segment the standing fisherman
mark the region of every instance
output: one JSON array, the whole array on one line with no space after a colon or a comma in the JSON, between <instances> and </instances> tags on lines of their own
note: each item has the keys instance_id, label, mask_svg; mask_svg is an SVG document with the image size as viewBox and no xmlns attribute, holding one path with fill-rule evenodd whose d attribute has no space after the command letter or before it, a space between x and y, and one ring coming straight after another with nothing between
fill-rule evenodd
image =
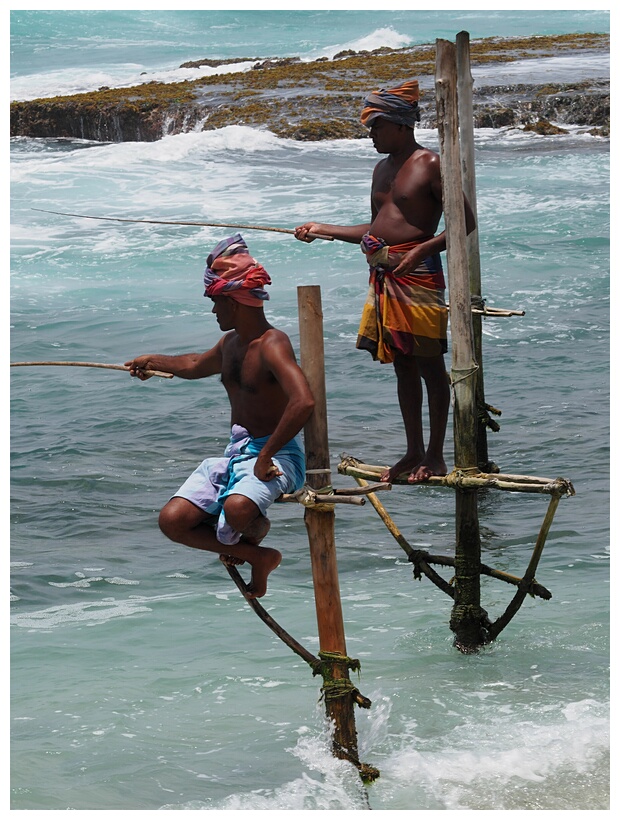
<instances>
[{"instance_id":1,"label":"standing fisherman","mask_svg":"<svg viewBox=\"0 0 620 820\"><path fill-rule=\"evenodd\" d=\"M367 96L360 120L368 127L376 152L389 155L376 164L372 178L370 223L347 227L309 221L295 229L295 237L302 241L312 242L311 234L327 234L339 240L360 244L370 267L370 286L360 325L357 347L369 351L374 359L386 363L393 362L397 379L398 397L405 428L407 449L405 455L380 477L382 481L390 481L407 471L409 483L417 483L436 475L447 475L443 451L450 399L444 356L447 351L447 330L448 312L445 301L445 285L440 254L446 247L445 231L435 236L442 213L442 191L439 155L417 143L413 127L419 120L419 86L416 80L392 89L375 91ZM422 421L422 381L426 384L430 422L429 447L424 446ZM464 200L467 233L475 228L474 216L466 199Z\"/></svg>"}]
</instances>

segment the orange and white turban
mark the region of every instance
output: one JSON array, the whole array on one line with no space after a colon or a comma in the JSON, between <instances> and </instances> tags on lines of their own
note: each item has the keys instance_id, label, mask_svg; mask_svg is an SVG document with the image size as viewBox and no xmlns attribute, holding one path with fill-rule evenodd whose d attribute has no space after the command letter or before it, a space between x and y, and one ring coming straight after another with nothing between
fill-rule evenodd
<instances>
[{"instance_id":1,"label":"orange and white turban","mask_svg":"<svg viewBox=\"0 0 620 820\"><path fill-rule=\"evenodd\" d=\"M397 88L375 90L365 99L365 106L361 113L361 123L369 128L377 117L381 117L396 123L412 127L421 119L418 107L419 93L419 85L417 80L405 82Z\"/></svg>"}]
</instances>

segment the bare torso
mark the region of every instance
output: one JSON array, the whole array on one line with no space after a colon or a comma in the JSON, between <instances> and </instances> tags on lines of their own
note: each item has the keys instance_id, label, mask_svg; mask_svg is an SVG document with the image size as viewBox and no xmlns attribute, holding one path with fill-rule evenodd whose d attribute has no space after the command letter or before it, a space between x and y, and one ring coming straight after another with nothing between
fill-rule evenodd
<instances>
[{"instance_id":1,"label":"bare torso","mask_svg":"<svg viewBox=\"0 0 620 820\"><path fill-rule=\"evenodd\" d=\"M277 341L281 343L287 336L275 328L271 328L262 335L246 344L234 330L227 334L223 341L222 354L221 380L227 392L231 406L231 423L243 426L255 437L270 435L275 429L288 403L288 397L272 373L264 364L263 345Z\"/></svg>"},{"instance_id":2,"label":"bare torso","mask_svg":"<svg viewBox=\"0 0 620 820\"><path fill-rule=\"evenodd\" d=\"M371 190L372 220L369 233L385 240L389 244L397 244L429 238L435 234L442 212L439 158L434 152L418 146L402 163L392 155L380 161L375 168Z\"/></svg>"}]
</instances>

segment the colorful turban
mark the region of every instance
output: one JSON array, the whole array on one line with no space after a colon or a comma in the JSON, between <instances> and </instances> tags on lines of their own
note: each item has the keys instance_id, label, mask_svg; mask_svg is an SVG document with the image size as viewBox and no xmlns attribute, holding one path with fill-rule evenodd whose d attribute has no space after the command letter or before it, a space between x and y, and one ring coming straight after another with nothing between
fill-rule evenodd
<instances>
[{"instance_id":1,"label":"colorful turban","mask_svg":"<svg viewBox=\"0 0 620 820\"><path fill-rule=\"evenodd\" d=\"M262 286L271 284L271 280L266 270L249 255L247 246L240 233L219 242L207 259L204 277L205 291L204 295L212 298L218 296L228 296L243 304L251 306L262 306L263 301L269 299L269 295Z\"/></svg>"},{"instance_id":2,"label":"colorful turban","mask_svg":"<svg viewBox=\"0 0 620 820\"><path fill-rule=\"evenodd\" d=\"M361 113L361 123L370 128L374 120L379 116L396 123L412 127L421 119L418 107L419 93L419 85L417 80L404 83L400 87L387 90L381 89L373 91L365 100L365 106Z\"/></svg>"}]
</instances>

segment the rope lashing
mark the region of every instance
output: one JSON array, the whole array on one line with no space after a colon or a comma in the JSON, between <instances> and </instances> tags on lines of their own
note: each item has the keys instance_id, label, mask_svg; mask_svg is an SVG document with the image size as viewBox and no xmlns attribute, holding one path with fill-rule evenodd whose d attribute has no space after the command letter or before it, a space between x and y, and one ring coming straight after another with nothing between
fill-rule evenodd
<instances>
[{"instance_id":1,"label":"rope lashing","mask_svg":"<svg viewBox=\"0 0 620 820\"><path fill-rule=\"evenodd\" d=\"M466 486L464 479L477 476L479 473L479 468L475 466L467 467L467 468L455 466L453 470L445 476L445 485L449 487L464 489L475 489Z\"/></svg>"},{"instance_id":2,"label":"rope lashing","mask_svg":"<svg viewBox=\"0 0 620 820\"><path fill-rule=\"evenodd\" d=\"M456 369L452 368L450 372L450 381L451 405L454 409L456 402L456 398L455 385L469 378L472 378L480 369L478 364L474 363L472 367L465 369Z\"/></svg>"},{"instance_id":3,"label":"rope lashing","mask_svg":"<svg viewBox=\"0 0 620 820\"><path fill-rule=\"evenodd\" d=\"M452 386L466 379L471 377L480 369L478 364L476 362L471 368L463 369L456 369L452 368L450 372L450 382ZM455 379L452 374L464 374Z\"/></svg>"},{"instance_id":4,"label":"rope lashing","mask_svg":"<svg viewBox=\"0 0 620 820\"><path fill-rule=\"evenodd\" d=\"M324 675L327 664L339 663L344 664L346 668L359 673L361 669L361 664L358 659L354 659L336 652L319 651L319 659L312 667L314 677L318 674Z\"/></svg>"},{"instance_id":5,"label":"rope lashing","mask_svg":"<svg viewBox=\"0 0 620 820\"><path fill-rule=\"evenodd\" d=\"M353 504L362 506L366 503L364 498L344 496L337 496L333 494L333 488L329 487L317 490L305 486L294 493L286 496L286 501L295 500L304 507L319 511L334 511L334 504L341 503Z\"/></svg>"},{"instance_id":6,"label":"rope lashing","mask_svg":"<svg viewBox=\"0 0 620 820\"><path fill-rule=\"evenodd\" d=\"M301 505L305 507L317 507L317 491L305 486L294 494Z\"/></svg>"},{"instance_id":7,"label":"rope lashing","mask_svg":"<svg viewBox=\"0 0 620 820\"><path fill-rule=\"evenodd\" d=\"M465 369L455 370L453 367L450 371L450 384L452 387L460 382L464 382L466 378L469 379L476 373L480 370L480 365L475 363L472 366ZM458 373L463 374L455 378L454 378L454 373Z\"/></svg>"},{"instance_id":8,"label":"rope lashing","mask_svg":"<svg viewBox=\"0 0 620 820\"><path fill-rule=\"evenodd\" d=\"M319 488L315 488L305 484L303 488L296 493L297 499L302 506L309 508L311 507L317 510L324 511L333 510L333 507L328 507L317 501L317 495L324 494L324 495L333 494L333 488L331 483ZM326 476L328 481L331 477L331 469L329 466L324 468L312 468L306 470L306 476Z\"/></svg>"},{"instance_id":9,"label":"rope lashing","mask_svg":"<svg viewBox=\"0 0 620 820\"><path fill-rule=\"evenodd\" d=\"M360 661L338 653L323 651L319 651L319 661L312 666L314 676L320 674L323 678L323 685L321 689L322 697L325 701L333 701L351 695L362 708L370 708L372 702L360 693L359 689L352 683L348 677L334 678L332 671L333 665L339 665L351 670L357 671L359 676L361 666Z\"/></svg>"},{"instance_id":10,"label":"rope lashing","mask_svg":"<svg viewBox=\"0 0 620 820\"><path fill-rule=\"evenodd\" d=\"M349 504L363 506L366 502L364 497L374 492L382 490L390 490L392 485L388 482L378 482L363 490L359 488L347 489L334 488L331 484L318 488L313 488L306 485L293 493L281 495L276 501L281 502L296 502L307 508L323 511L333 511L333 504Z\"/></svg>"},{"instance_id":11,"label":"rope lashing","mask_svg":"<svg viewBox=\"0 0 620 820\"><path fill-rule=\"evenodd\" d=\"M349 696L355 697L359 692L358 688L354 686L350 679L346 678L339 679L325 680L321 689L323 701L332 701Z\"/></svg>"}]
</instances>

